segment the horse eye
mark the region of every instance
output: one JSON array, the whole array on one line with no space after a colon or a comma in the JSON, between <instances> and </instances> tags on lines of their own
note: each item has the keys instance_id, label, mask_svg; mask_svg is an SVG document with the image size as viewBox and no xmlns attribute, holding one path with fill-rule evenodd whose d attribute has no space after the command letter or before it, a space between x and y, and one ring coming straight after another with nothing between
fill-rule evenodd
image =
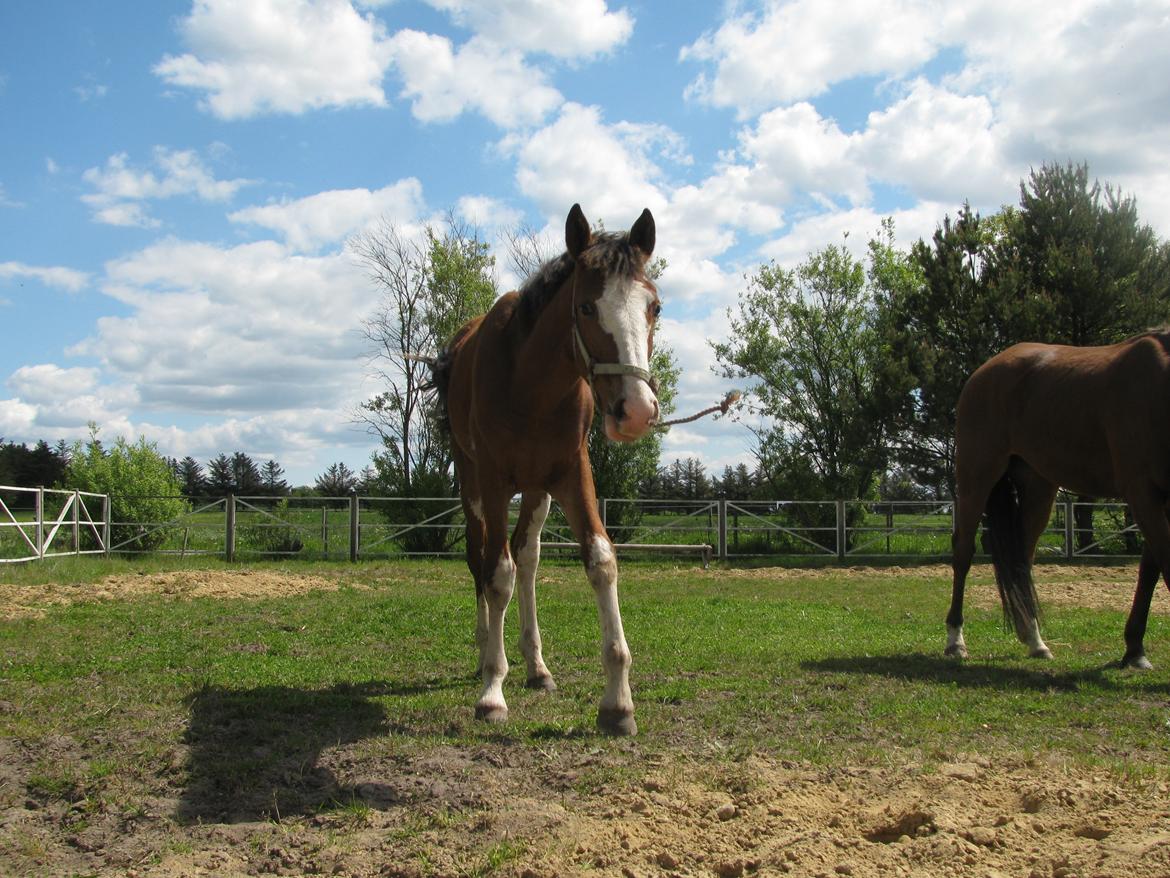
<instances>
[{"instance_id":1,"label":"horse eye","mask_svg":"<svg viewBox=\"0 0 1170 878\"><path fill-rule=\"evenodd\" d=\"M593 317L596 313L596 308L592 302L585 302L580 305L580 312L587 317Z\"/></svg>"},{"instance_id":2,"label":"horse eye","mask_svg":"<svg viewBox=\"0 0 1170 878\"><path fill-rule=\"evenodd\" d=\"M659 317L662 311L662 307L660 303L655 303L653 307L652 313L655 318Z\"/></svg>"}]
</instances>

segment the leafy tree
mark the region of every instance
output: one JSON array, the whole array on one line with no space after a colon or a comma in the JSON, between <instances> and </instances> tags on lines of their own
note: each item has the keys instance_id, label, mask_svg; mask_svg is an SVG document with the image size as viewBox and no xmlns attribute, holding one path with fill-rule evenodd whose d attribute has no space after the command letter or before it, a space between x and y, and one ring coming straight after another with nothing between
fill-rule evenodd
<instances>
[{"instance_id":1,"label":"leafy tree","mask_svg":"<svg viewBox=\"0 0 1170 878\"><path fill-rule=\"evenodd\" d=\"M1006 236L1006 215L984 218L965 205L954 221L948 216L936 230L929 245L920 240L913 247L902 275L889 276L879 285L880 325L887 353L882 368L896 395L896 456L914 481L953 495L955 405L966 378L993 353L1009 344L1011 325L1022 319L1015 313L1020 306L1012 284L989 277L991 257Z\"/></svg>"},{"instance_id":2,"label":"leafy tree","mask_svg":"<svg viewBox=\"0 0 1170 878\"><path fill-rule=\"evenodd\" d=\"M1135 199L1090 179L1087 165L1044 165L1020 185L1020 211L1013 213L1010 228L1011 251L997 254L996 270L1018 272L1021 293L1034 306L1026 311L1030 324L1016 327L1016 340L1034 340L1076 345L1095 345L1113 343L1166 319L1170 277L1170 247L1159 242L1151 228L1139 222Z\"/></svg>"},{"instance_id":3,"label":"leafy tree","mask_svg":"<svg viewBox=\"0 0 1170 878\"><path fill-rule=\"evenodd\" d=\"M749 405L772 420L756 431L756 453L763 474L778 495L829 499L870 497L886 465L888 440L893 427L892 394L881 368L883 350L878 329L874 287L863 265L842 246L831 245L816 252L792 271L772 263L761 267L740 297L738 312L729 311L732 331L729 341L712 344L724 376L755 381L748 391Z\"/></svg>"},{"instance_id":4,"label":"leafy tree","mask_svg":"<svg viewBox=\"0 0 1170 878\"><path fill-rule=\"evenodd\" d=\"M180 495L181 487L166 459L158 452L156 445L142 437L133 445L120 435L108 450L97 439L97 428L91 425L91 437L88 443L75 442L71 451L71 460L65 476L65 484L70 489L110 495L111 508L111 548L133 552L154 550L164 542L169 532L165 524L188 512L189 506Z\"/></svg>"},{"instance_id":5,"label":"leafy tree","mask_svg":"<svg viewBox=\"0 0 1170 878\"><path fill-rule=\"evenodd\" d=\"M888 379L901 389L898 458L914 481L937 491L953 491L954 406L968 376L992 355L1020 340L1084 345L1111 343L1167 319L1170 284L1170 249L1138 221L1134 200L1089 180L1087 166L1043 166L1021 182L1020 206L983 218L965 205L954 220L946 216L929 244L920 241L911 250L911 260L921 275L920 283L890 284L882 295L883 332L888 350Z\"/></svg>"}]
</instances>

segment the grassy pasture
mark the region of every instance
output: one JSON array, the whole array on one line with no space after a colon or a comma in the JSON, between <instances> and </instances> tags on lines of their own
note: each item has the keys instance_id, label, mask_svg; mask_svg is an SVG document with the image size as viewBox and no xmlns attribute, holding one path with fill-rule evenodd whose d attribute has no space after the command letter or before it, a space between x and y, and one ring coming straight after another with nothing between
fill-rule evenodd
<instances>
[{"instance_id":1,"label":"grassy pasture","mask_svg":"<svg viewBox=\"0 0 1170 878\"><path fill-rule=\"evenodd\" d=\"M365 825L370 810L398 800L374 781L402 767L469 753L492 759L572 760L571 792L584 796L637 787L649 772L670 764L713 764L748 783L753 756L817 767L939 765L976 753L989 760L1057 760L1141 784L1170 781L1170 624L1164 611L1152 617L1146 644L1157 670L1141 674L1116 669L1129 586L1116 587L1116 610L1050 604L1043 631L1057 658L1048 664L1029 660L1003 626L985 569L970 588L967 633L972 658L963 664L941 657L949 585L940 570L724 570L632 562L622 563L622 610L635 663L630 673L641 734L634 740L609 740L593 731L601 685L596 608L577 564L545 562L538 587L545 656L561 690L552 696L524 690L515 610L508 617L510 720L497 728L474 722L473 598L465 567L456 561L228 565L215 561L63 559L0 570L7 617L0 621L0 765L0 816L32 806L56 814L70 843L116 818L123 828L162 819L173 826L229 825L241 821L328 821L328 827ZM181 596L165 585L177 571L192 577L274 578L278 588L245 598ZM395 830L413 844L428 832L455 833L466 819L458 800L451 810L420 811ZM524 847L505 838L475 851L457 874L488 874L522 856ZM16 854L0 856L0 872L36 874L52 853L16 832ZM147 853L159 862L184 854L170 848ZM281 581L308 582L312 587L281 590ZM114 582L158 586L117 591ZM1075 581L1078 568L1066 568L1057 579ZM423 865L416 874L445 874Z\"/></svg>"}]
</instances>

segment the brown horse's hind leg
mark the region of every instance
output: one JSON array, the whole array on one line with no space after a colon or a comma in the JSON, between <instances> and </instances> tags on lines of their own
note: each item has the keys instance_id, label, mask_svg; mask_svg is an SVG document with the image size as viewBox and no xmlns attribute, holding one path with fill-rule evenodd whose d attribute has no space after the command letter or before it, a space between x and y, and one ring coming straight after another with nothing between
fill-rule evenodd
<instances>
[{"instance_id":1,"label":"brown horse's hind leg","mask_svg":"<svg viewBox=\"0 0 1170 878\"><path fill-rule=\"evenodd\" d=\"M1016 486L1019 505L1019 516L1026 555L1027 569L1025 574L1030 582L1038 544L1049 523L1058 487L1041 476L1021 459L1013 458L1008 474ZM1027 618L1014 618L1018 639L1028 647L1030 656L1036 658L1051 658L1052 654L1040 635L1038 620L1034 614Z\"/></svg>"},{"instance_id":2,"label":"brown horse's hind leg","mask_svg":"<svg viewBox=\"0 0 1170 878\"><path fill-rule=\"evenodd\" d=\"M970 569L975 549L975 537L990 488L984 490L960 492L956 501L954 530L952 536L952 568L953 574L951 603L946 619L948 638L944 655L967 659L968 653L963 634L963 604L966 579Z\"/></svg>"},{"instance_id":3,"label":"brown horse's hind leg","mask_svg":"<svg viewBox=\"0 0 1170 878\"><path fill-rule=\"evenodd\" d=\"M476 629L475 634L477 665L474 676L478 678L482 676L482 652L487 629L487 606L484 594L483 581L485 529L483 505L478 490L473 467L457 447L453 452L461 493L461 500L465 521L465 558L475 586L476 606Z\"/></svg>"},{"instance_id":4,"label":"brown horse's hind leg","mask_svg":"<svg viewBox=\"0 0 1170 878\"><path fill-rule=\"evenodd\" d=\"M557 687L542 658L542 642L537 618L535 588L536 575L540 557L540 537L551 503L549 494L541 492L524 492L522 499L518 521L512 537L512 553L517 566L516 579L520 618L520 650L527 663L526 687L554 692Z\"/></svg>"},{"instance_id":5,"label":"brown horse's hind leg","mask_svg":"<svg viewBox=\"0 0 1170 878\"><path fill-rule=\"evenodd\" d=\"M1145 670L1153 668L1144 651L1144 638L1151 601L1160 573L1158 564L1148 544L1142 554L1139 569L1137 586L1124 632L1126 651L1121 661L1121 666Z\"/></svg>"}]
</instances>

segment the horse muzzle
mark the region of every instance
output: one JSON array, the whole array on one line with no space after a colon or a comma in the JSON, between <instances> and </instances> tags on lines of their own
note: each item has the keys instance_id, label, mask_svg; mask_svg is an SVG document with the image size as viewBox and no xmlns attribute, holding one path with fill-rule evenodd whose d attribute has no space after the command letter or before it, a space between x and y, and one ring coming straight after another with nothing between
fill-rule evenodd
<instances>
[{"instance_id":1,"label":"horse muzzle","mask_svg":"<svg viewBox=\"0 0 1170 878\"><path fill-rule=\"evenodd\" d=\"M604 416L604 427L607 438L616 442L633 442L645 435L659 420L659 406L656 398L643 383L639 388L640 392L623 395Z\"/></svg>"}]
</instances>

